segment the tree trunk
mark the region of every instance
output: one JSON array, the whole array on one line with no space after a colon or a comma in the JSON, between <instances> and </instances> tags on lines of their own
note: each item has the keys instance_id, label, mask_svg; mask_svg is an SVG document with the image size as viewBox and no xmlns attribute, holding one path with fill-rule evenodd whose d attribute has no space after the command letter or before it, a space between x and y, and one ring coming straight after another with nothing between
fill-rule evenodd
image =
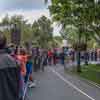
<instances>
[{"instance_id":1,"label":"tree trunk","mask_svg":"<svg viewBox=\"0 0 100 100\"><path fill-rule=\"evenodd\" d=\"M81 72L81 54L79 49L77 52L77 72Z\"/></svg>"},{"instance_id":2,"label":"tree trunk","mask_svg":"<svg viewBox=\"0 0 100 100\"><path fill-rule=\"evenodd\" d=\"M81 72L81 49L80 51L81 43L80 45L81 41L81 29L80 32L78 35L78 42L77 55L77 72Z\"/></svg>"},{"instance_id":3,"label":"tree trunk","mask_svg":"<svg viewBox=\"0 0 100 100\"><path fill-rule=\"evenodd\" d=\"M84 54L85 60L85 65L88 65L88 53L89 52L85 51L85 56Z\"/></svg>"},{"instance_id":4,"label":"tree trunk","mask_svg":"<svg viewBox=\"0 0 100 100\"><path fill-rule=\"evenodd\" d=\"M86 37L85 43L86 42L85 55L84 54L85 60L85 65L88 65L89 55L87 49L87 43L88 39L87 38L88 38L86 34L85 39Z\"/></svg>"}]
</instances>

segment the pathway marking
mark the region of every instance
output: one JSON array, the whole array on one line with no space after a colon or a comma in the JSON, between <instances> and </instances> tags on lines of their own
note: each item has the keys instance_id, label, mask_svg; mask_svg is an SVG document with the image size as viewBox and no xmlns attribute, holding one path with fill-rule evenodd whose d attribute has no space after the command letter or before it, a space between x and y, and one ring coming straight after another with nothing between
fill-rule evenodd
<instances>
[{"instance_id":1,"label":"pathway marking","mask_svg":"<svg viewBox=\"0 0 100 100\"><path fill-rule=\"evenodd\" d=\"M66 79L59 73L52 68L49 67L50 70L62 80L66 83L71 87L72 87L79 92L87 97L91 100L96 100L84 92L76 86Z\"/></svg>"}]
</instances>

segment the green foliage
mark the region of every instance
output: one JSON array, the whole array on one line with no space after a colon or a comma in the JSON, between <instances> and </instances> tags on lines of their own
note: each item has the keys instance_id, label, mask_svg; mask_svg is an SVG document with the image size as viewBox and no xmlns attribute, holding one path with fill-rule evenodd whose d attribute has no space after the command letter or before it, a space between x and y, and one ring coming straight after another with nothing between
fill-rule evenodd
<instances>
[{"instance_id":1,"label":"green foliage","mask_svg":"<svg viewBox=\"0 0 100 100\"><path fill-rule=\"evenodd\" d=\"M25 42L31 43L32 42L39 46L44 48L48 48L50 46L49 43L49 42L53 42L53 37L52 33L53 35L53 30L51 21L46 17L44 16L40 17L37 21L33 21L35 22L31 25L32 24L27 24L27 20L24 20L24 17L20 15L15 15L10 18L7 16L5 16L0 24L2 26L6 26L6 25L10 26L16 24L16 25L21 31L21 44ZM11 28L9 29L5 28L7 29L4 29L3 31L6 36L8 40L8 42L11 42Z\"/></svg>"},{"instance_id":2,"label":"green foliage","mask_svg":"<svg viewBox=\"0 0 100 100\"><path fill-rule=\"evenodd\" d=\"M50 12L54 21L56 21L62 25L62 29L64 30L63 36L67 37L66 36L66 34L69 34L70 32L68 33L67 31L65 34L66 26L67 26L71 25L72 27L72 25L78 29L77 34L76 32L77 36L77 39L80 44L80 40L82 43L82 41L88 43L86 42L92 38L95 38L97 41L98 42L100 43L100 27L99 29L100 25L100 2L96 3L95 4L94 0L52 0L52 4L49 7ZM75 35L75 32L73 32L73 35Z\"/></svg>"},{"instance_id":3,"label":"green foliage","mask_svg":"<svg viewBox=\"0 0 100 100\"><path fill-rule=\"evenodd\" d=\"M64 39L60 36L55 36L54 38L53 36L53 41L54 41L52 45L53 45L54 48L59 47L63 46L62 45L62 40Z\"/></svg>"},{"instance_id":4,"label":"green foliage","mask_svg":"<svg viewBox=\"0 0 100 100\"><path fill-rule=\"evenodd\" d=\"M40 47L44 48L48 48L50 45L47 44L51 41L52 41L53 35L53 29L51 25L52 25L51 21L47 18L44 16L41 17L36 21L33 23L32 28L33 37L37 38L36 39L32 41L36 41L39 46L40 44Z\"/></svg>"},{"instance_id":5,"label":"green foliage","mask_svg":"<svg viewBox=\"0 0 100 100\"><path fill-rule=\"evenodd\" d=\"M78 29L75 27L71 25L67 26L66 26L64 30L61 30L61 35L63 38L68 40L70 44L76 43L77 41L78 36L77 32L78 34Z\"/></svg>"},{"instance_id":6,"label":"green foliage","mask_svg":"<svg viewBox=\"0 0 100 100\"><path fill-rule=\"evenodd\" d=\"M82 69L82 73L79 74L80 76L84 78L97 83L100 84L100 79L99 81L100 73L100 69L99 65L91 65L91 64L87 66L83 66Z\"/></svg>"}]
</instances>

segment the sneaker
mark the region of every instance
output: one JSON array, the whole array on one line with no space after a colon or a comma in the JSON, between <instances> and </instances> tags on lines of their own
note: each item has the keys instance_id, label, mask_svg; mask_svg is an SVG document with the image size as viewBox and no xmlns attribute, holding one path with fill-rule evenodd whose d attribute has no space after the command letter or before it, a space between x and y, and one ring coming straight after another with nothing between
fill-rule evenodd
<instances>
[{"instance_id":1,"label":"sneaker","mask_svg":"<svg viewBox=\"0 0 100 100\"><path fill-rule=\"evenodd\" d=\"M36 83L34 82L33 82L27 87L31 88L35 88L36 87Z\"/></svg>"}]
</instances>

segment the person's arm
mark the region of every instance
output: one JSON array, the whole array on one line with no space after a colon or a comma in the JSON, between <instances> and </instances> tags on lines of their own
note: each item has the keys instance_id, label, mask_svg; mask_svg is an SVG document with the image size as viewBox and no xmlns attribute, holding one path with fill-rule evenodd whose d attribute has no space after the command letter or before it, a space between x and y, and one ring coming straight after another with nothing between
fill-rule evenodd
<instances>
[{"instance_id":1,"label":"person's arm","mask_svg":"<svg viewBox=\"0 0 100 100\"><path fill-rule=\"evenodd\" d=\"M26 74L26 66L24 62L21 62L21 73L24 77Z\"/></svg>"}]
</instances>

